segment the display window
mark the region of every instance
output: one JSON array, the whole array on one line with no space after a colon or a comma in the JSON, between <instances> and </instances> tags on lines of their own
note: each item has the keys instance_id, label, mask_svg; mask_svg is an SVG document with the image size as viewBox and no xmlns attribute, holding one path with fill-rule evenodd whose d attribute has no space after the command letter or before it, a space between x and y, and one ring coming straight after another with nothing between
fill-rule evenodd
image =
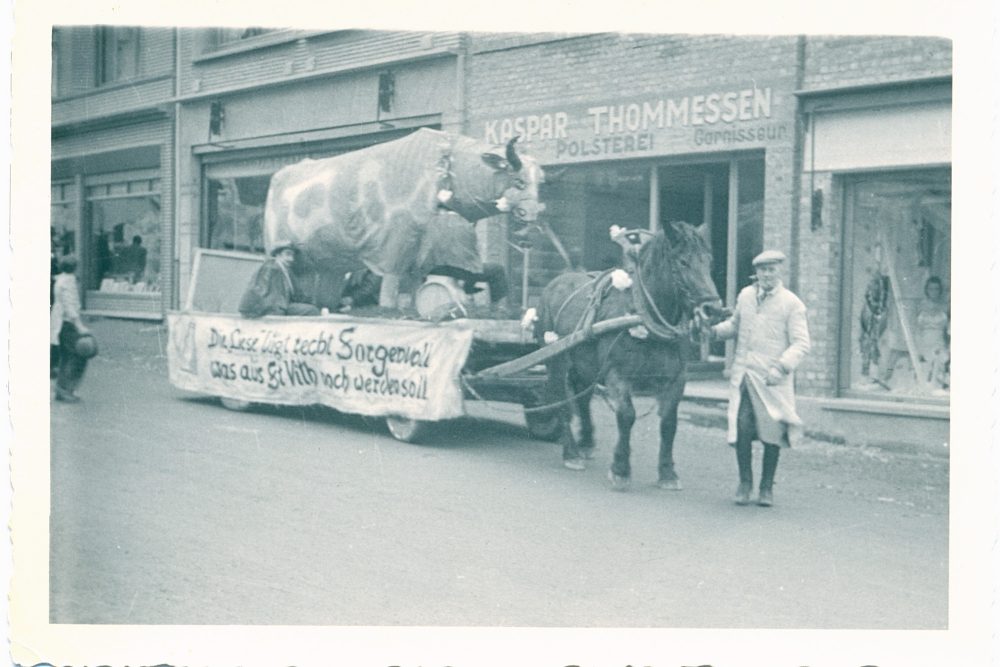
<instances>
[{"instance_id":1,"label":"display window","mask_svg":"<svg viewBox=\"0 0 1000 667\"><path fill-rule=\"evenodd\" d=\"M77 187L72 181L62 183L54 183L51 188L50 228L51 246L51 253L54 258L58 259L64 256L76 253L76 239L77 217L76 209L77 201Z\"/></svg>"},{"instance_id":2,"label":"display window","mask_svg":"<svg viewBox=\"0 0 1000 667\"><path fill-rule=\"evenodd\" d=\"M646 229L679 220L697 226L713 254L713 278L721 298L730 306L738 290L751 282L752 258L762 250L765 163L758 153L731 157L683 161L662 165L639 162L546 167L546 178L539 195L546 206L544 221L550 225L565 252L549 239L540 236L531 247L528 274L528 287L529 304L552 278L569 266L595 272L621 264L621 249L608 236L611 225ZM689 359L722 364L728 351L725 343L701 341L689 351ZM523 263L513 260L512 275L523 277Z\"/></svg>"},{"instance_id":3,"label":"display window","mask_svg":"<svg viewBox=\"0 0 1000 667\"><path fill-rule=\"evenodd\" d=\"M87 186L88 267L84 279L87 289L103 292L157 294L161 292L160 276L161 266L161 224L159 186L159 179L136 180Z\"/></svg>"},{"instance_id":4,"label":"display window","mask_svg":"<svg viewBox=\"0 0 1000 667\"><path fill-rule=\"evenodd\" d=\"M318 159L337 153L334 151L317 151L308 153L256 159L225 161L204 165L201 237L200 247L216 250L229 250L261 254L265 253L264 238L264 214L268 190L272 176L282 167L296 163L306 158Z\"/></svg>"},{"instance_id":5,"label":"display window","mask_svg":"<svg viewBox=\"0 0 1000 667\"><path fill-rule=\"evenodd\" d=\"M249 176L208 178L206 186L207 221L205 246L212 249L235 250L256 253L264 253L263 222L266 199L271 173Z\"/></svg>"},{"instance_id":6,"label":"display window","mask_svg":"<svg viewBox=\"0 0 1000 667\"><path fill-rule=\"evenodd\" d=\"M843 390L898 397L948 398L950 387L950 360L951 190L949 170L866 177L849 183L847 189L850 238L846 269L850 272L850 332Z\"/></svg>"},{"instance_id":7,"label":"display window","mask_svg":"<svg viewBox=\"0 0 1000 667\"><path fill-rule=\"evenodd\" d=\"M587 270L601 270L621 265L621 248L609 238L611 226L648 229L650 225L650 166L622 164L618 165L588 165L561 167L545 167L545 179L538 196L545 204L544 221L549 224L562 248L549 239L540 236L531 247L528 270L529 299L535 298L546 283L570 266ZM511 266L514 284L521 284L525 262L515 258Z\"/></svg>"}]
</instances>

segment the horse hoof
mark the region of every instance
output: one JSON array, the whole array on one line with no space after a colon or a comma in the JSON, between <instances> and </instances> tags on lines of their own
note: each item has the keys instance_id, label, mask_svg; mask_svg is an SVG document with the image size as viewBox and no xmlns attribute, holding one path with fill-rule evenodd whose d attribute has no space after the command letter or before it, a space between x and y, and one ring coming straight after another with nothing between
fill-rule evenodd
<instances>
[{"instance_id":1,"label":"horse hoof","mask_svg":"<svg viewBox=\"0 0 1000 667\"><path fill-rule=\"evenodd\" d=\"M656 484L659 489L665 490L678 491L683 489L682 485L679 479L673 480L661 480Z\"/></svg>"},{"instance_id":2,"label":"horse hoof","mask_svg":"<svg viewBox=\"0 0 1000 667\"><path fill-rule=\"evenodd\" d=\"M630 478L628 477L618 475L609 470L608 474L608 478L611 483L613 491L627 491L630 485Z\"/></svg>"},{"instance_id":3,"label":"horse hoof","mask_svg":"<svg viewBox=\"0 0 1000 667\"><path fill-rule=\"evenodd\" d=\"M580 459L567 459L563 461L563 465L567 468L572 470L581 471L586 469L585 463Z\"/></svg>"}]
</instances>

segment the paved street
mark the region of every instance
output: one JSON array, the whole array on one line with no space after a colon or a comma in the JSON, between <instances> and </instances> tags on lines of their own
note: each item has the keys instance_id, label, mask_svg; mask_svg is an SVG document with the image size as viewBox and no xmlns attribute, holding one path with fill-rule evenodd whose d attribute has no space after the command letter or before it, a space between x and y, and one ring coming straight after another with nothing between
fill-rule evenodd
<instances>
[{"instance_id":1,"label":"paved street","mask_svg":"<svg viewBox=\"0 0 1000 667\"><path fill-rule=\"evenodd\" d=\"M673 493L655 489L655 416L641 400L634 439L632 490L613 493L605 480L614 425L607 408L595 402L599 432L597 459L584 473L563 469L556 445L529 440L516 405L472 404L469 418L437 427L425 445L398 443L379 425L324 409L261 407L245 414L226 410L214 399L179 392L166 382L165 329L159 324L100 320L92 324L102 346L81 387L82 404L52 403L50 617L54 623L597 626L933 629L946 627L948 618L948 460L938 456L810 442L782 456L773 508L737 507L729 500L735 487L735 462L722 430L681 422L675 456L686 489Z\"/></svg>"}]
</instances>

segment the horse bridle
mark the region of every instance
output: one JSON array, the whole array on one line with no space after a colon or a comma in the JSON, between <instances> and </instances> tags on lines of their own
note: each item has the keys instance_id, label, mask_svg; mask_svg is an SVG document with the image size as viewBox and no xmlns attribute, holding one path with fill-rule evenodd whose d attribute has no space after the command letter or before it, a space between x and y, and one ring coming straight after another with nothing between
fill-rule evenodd
<instances>
[{"instance_id":1,"label":"horse bridle","mask_svg":"<svg viewBox=\"0 0 1000 667\"><path fill-rule=\"evenodd\" d=\"M656 233L643 229L623 230L612 236L613 240L623 247L627 270L634 275L638 289L632 289L632 302L637 314L642 318L643 324L653 337L666 342L674 341L687 336L689 332L682 314L681 321L676 324L671 323L660 311L650 293L643 275L642 266L639 260L641 249L650 238L654 237ZM682 299L686 296L684 286L682 282L679 286Z\"/></svg>"}]
</instances>

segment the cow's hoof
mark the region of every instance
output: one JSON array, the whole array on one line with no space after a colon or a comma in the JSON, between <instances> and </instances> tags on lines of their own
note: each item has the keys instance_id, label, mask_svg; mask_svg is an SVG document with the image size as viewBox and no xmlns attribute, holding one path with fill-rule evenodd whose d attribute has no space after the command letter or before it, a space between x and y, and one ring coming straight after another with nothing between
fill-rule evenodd
<instances>
[{"instance_id":1,"label":"cow's hoof","mask_svg":"<svg viewBox=\"0 0 1000 667\"><path fill-rule=\"evenodd\" d=\"M563 465L567 468L572 470L581 471L586 469L586 465L582 459L563 459Z\"/></svg>"},{"instance_id":2,"label":"cow's hoof","mask_svg":"<svg viewBox=\"0 0 1000 667\"><path fill-rule=\"evenodd\" d=\"M679 479L672 480L660 480L657 484L658 489L667 490L675 491L682 490L683 487Z\"/></svg>"},{"instance_id":3,"label":"cow's hoof","mask_svg":"<svg viewBox=\"0 0 1000 667\"><path fill-rule=\"evenodd\" d=\"M613 491L625 491L629 489L630 485L630 477L618 475L609 470L608 474L608 478L611 483Z\"/></svg>"}]
</instances>

